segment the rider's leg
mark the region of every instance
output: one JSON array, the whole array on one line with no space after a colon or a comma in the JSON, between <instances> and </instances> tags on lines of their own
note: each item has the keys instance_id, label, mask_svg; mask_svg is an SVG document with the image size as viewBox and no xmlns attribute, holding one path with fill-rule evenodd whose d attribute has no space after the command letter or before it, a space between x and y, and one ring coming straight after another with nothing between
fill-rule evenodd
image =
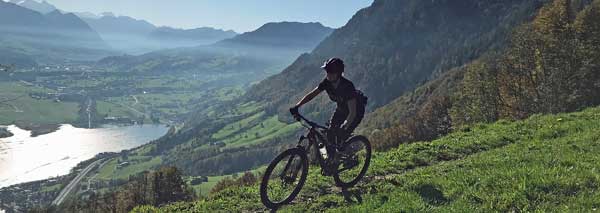
<instances>
[{"instance_id":1,"label":"rider's leg","mask_svg":"<svg viewBox=\"0 0 600 213\"><path fill-rule=\"evenodd\" d=\"M362 107L358 107L357 110L357 116L352 123L347 123L342 126L343 129L345 129L345 133L347 134L343 135L346 137L353 133L353 132L358 126L361 122L364 117L365 112L365 108L364 106ZM348 138L345 138L341 139L345 141Z\"/></svg>"},{"instance_id":2,"label":"rider's leg","mask_svg":"<svg viewBox=\"0 0 600 213\"><path fill-rule=\"evenodd\" d=\"M333 115L330 120L330 128L328 133L327 134L327 138L328 142L332 143L336 143L337 136L339 131L338 131L340 127L344 122L349 114L348 111L343 108L337 107ZM332 148L328 146L328 154L332 154L333 152Z\"/></svg>"},{"instance_id":3,"label":"rider's leg","mask_svg":"<svg viewBox=\"0 0 600 213\"><path fill-rule=\"evenodd\" d=\"M334 112L330 120L330 127L333 128L339 127L343 124L347 117L349 113L348 113L347 109L341 108L342 107L337 107Z\"/></svg>"},{"instance_id":4,"label":"rider's leg","mask_svg":"<svg viewBox=\"0 0 600 213\"><path fill-rule=\"evenodd\" d=\"M342 135L338 136L341 140L345 142L352 133L357 127L360 123L364 117L365 109L364 107L359 107L357 110L357 115L353 122L348 124L348 123L344 124L343 129L344 129ZM344 161L342 162L343 168L345 168L349 169L353 168L359 164L358 157L358 156L354 154L356 150L347 149L347 150L342 149L341 152L342 152L348 155Z\"/></svg>"}]
</instances>

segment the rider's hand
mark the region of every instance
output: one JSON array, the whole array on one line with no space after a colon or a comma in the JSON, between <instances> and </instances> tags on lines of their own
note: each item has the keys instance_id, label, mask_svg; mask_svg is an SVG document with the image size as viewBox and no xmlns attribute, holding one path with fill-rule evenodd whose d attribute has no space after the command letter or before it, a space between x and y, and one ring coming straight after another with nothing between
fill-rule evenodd
<instances>
[{"instance_id":1,"label":"rider's hand","mask_svg":"<svg viewBox=\"0 0 600 213\"><path fill-rule=\"evenodd\" d=\"M292 114L297 121L301 120L300 119L298 106L295 106L289 109L291 114Z\"/></svg>"}]
</instances>

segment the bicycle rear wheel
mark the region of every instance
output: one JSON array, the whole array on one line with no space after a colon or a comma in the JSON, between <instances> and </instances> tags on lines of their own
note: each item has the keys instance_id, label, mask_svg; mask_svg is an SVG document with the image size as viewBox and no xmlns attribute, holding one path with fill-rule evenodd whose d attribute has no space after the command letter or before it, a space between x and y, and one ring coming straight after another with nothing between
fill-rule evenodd
<instances>
[{"instance_id":1,"label":"bicycle rear wheel","mask_svg":"<svg viewBox=\"0 0 600 213\"><path fill-rule=\"evenodd\" d=\"M294 148L285 151L274 159L267 168L261 182L260 188L261 202L267 207L271 209L275 209L282 205L290 203L298 194L305 183L308 172L308 159L305 151L300 148Z\"/></svg>"},{"instance_id":2,"label":"bicycle rear wheel","mask_svg":"<svg viewBox=\"0 0 600 213\"><path fill-rule=\"evenodd\" d=\"M336 172L334 172L333 176L337 186L348 188L354 186L360 181L367 171L370 164L371 156L371 146L369 140L363 136L354 136L344 143L337 153L338 163L336 167Z\"/></svg>"}]
</instances>

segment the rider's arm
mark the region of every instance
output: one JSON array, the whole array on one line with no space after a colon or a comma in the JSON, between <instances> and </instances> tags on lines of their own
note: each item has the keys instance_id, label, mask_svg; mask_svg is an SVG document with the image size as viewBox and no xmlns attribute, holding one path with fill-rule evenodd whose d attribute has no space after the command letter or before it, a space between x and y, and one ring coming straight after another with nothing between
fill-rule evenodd
<instances>
[{"instance_id":1,"label":"rider's arm","mask_svg":"<svg viewBox=\"0 0 600 213\"><path fill-rule=\"evenodd\" d=\"M314 89L309 93L302 98L296 105L298 108L303 105L309 102L322 92L322 90L317 87L317 88Z\"/></svg>"},{"instance_id":2,"label":"rider's arm","mask_svg":"<svg viewBox=\"0 0 600 213\"><path fill-rule=\"evenodd\" d=\"M344 126L347 127L356 119L357 115L357 100L358 99L354 98L347 101L349 113ZM347 128L346 130L348 130Z\"/></svg>"}]
</instances>

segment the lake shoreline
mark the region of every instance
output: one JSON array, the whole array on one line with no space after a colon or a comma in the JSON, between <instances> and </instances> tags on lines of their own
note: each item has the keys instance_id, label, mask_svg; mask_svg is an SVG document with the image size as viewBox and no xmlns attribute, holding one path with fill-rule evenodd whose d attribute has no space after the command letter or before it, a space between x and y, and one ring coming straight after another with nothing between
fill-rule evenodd
<instances>
[{"instance_id":1,"label":"lake shoreline","mask_svg":"<svg viewBox=\"0 0 600 213\"><path fill-rule=\"evenodd\" d=\"M31 133L31 137L35 137L55 132L59 129L61 125L59 124L34 124L18 123L18 122L14 125L21 129L30 131Z\"/></svg>"},{"instance_id":2,"label":"lake shoreline","mask_svg":"<svg viewBox=\"0 0 600 213\"><path fill-rule=\"evenodd\" d=\"M68 122L63 123L59 124L39 124L20 122L14 122L16 123L5 125L0 125L0 138L8 138L14 135L7 128L7 126L14 125L21 129L26 130L31 132L31 137L36 137L48 134L55 132L60 129L61 126L67 124L79 128L87 128L86 126L78 123ZM139 124L127 124L116 122L118 123L104 123L95 128L97 128L103 125L128 126L134 126ZM168 124L158 123L153 123L156 125L164 125L168 127ZM95 129L94 127L90 129Z\"/></svg>"},{"instance_id":3,"label":"lake shoreline","mask_svg":"<svg viewBox=\"0 0 600 213\"><path fill-rule=\"evenodd\" d=\"M5 152L0 153L0 159L6 159L3 166L4 171L0 176L0 186L7 186L20 183L43 179L69 173L70 168L89 158L101 153L119 152L136 148L151 142L165 135L169 130L168 126L160 124L130 125L125 126L117 124L116 125L106 124L94 129L79 128L68 124L60 124L58 130L48 134L34 137L29 130L22 129L14 124L5 128L15 136L1 139ZM39 158L41 152L47 158ZM43 127L52 130L55 126ZM39 156L34 158L31 156Z\"/></svg>"},{"instance_id":4,"label":"lake shoreline","mask_svg":"<svg viewBox=\"0 0 600 213\"><path fill-rule=\"evenodd\" d=\"M14 134L10 132L6 127L0 126L0 138L6 138L14 136L12 135Z\"/></svg>"}]
</instances>

